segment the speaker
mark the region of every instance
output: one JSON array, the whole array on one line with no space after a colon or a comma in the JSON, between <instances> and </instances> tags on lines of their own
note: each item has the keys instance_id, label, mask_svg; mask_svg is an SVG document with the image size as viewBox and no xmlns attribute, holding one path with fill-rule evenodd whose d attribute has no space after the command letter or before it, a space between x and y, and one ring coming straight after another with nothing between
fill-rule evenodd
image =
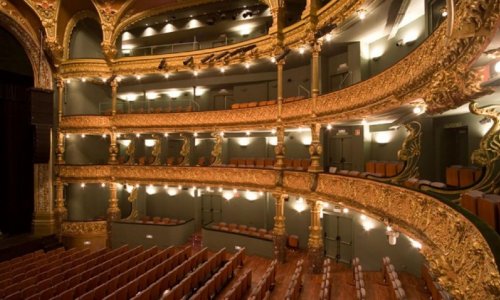
<instances>
[{"instance_id":1,"label":"speaker","mask_svg":"<svg viewBox=\"0 0 500 300\"><path fill-rule=\"evenodd\" d=\"M48 163L50 159L51 139L51 131L53 126L54 118L53 113L54 109L53 105L54 101L53 96L53 91L33 88L30 91L30 103L33 144L33 163Z\"/></svg>"}]
</instances>

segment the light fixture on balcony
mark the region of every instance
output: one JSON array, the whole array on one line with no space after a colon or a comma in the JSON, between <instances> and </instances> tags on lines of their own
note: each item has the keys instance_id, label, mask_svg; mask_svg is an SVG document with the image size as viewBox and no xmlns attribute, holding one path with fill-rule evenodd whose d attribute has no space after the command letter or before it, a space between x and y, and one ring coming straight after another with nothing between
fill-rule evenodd
<instances>
[{"instance_id":1,"label":"light fixture on balcony","mask_svg":"<svg viewBox=\"0 0 500 300\"><path fill-rule=\"evenodd\" d=\"M388 241L389 244L392 245L396 245L397 241L397 239L399 236L400 235L399 232L393 230L391 226L387 226L386 234Z\"/></svg>"},{"instance_id":2,"label":"light fixture on balcony","mask_svg":"<svg viewBox=\"0 0 500 300\"><path fill-rule=\"evenodd\" d=\"M448 13L446 6L445 6L441 8L440 11L442 17L447 17Z\"/></svg>"}]
</instances>

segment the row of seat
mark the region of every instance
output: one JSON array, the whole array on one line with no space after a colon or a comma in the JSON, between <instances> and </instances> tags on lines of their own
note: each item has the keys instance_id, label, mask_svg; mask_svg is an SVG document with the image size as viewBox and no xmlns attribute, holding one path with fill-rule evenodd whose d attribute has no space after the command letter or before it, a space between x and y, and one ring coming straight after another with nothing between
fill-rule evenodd
<instances>
[{"instance_id":1,"label":"row of seat","mask_svg":"<svg viewBox=\"0 0 500 300\"><path fill-rule=\"evenodd\" d=\"M44 300L51 297L56 293L60 293L64 291L64 284L68 285L70 284L74 285L79 282L81 270L91 271L106 267L110 268L113 264L127 258L124 254L128 251L128 247L122 247L109 251L105 249L86 255L82 255L80 259L68 262L64 264L58 264L49 269L38 276L36 284L26 288L21 291L22 297L24 299L40 299L42 296Z\"/></svg>"},{"instance_id":2,"label":"row of seat","mask_svg":"<svg viewBox=\"0 0 500 300\"><path fill-rule=\"evenodd\" d=\"M192 112L194 108L190 105L186 106L181 106L179 105L174 107L170 106L162 107L154 107L146 108L142 107L134 108L130 108L130 110L126 111L121 109L117 109L116 112L118 114L133 114L156 113L164 113L187 112ZM107 109L102 112L102 114L108 116L112 115L112 111L111 109Z\"/></svg>"},{"instance_id":3,"label":"row of seat","mask_svg":"<svg viewBox=\"0 0 500 300\"><path fill-rule=\"evenodd\" d=\"M303 284L303 273L304 269L303 264L303 259L299 259L297 263L293 274L289 284L285 295L285 299L288 300L295 300L299 299Z\"/></svg>"},{"instance_id":4,"label":"row of seat","mask_svg":"<svg viewBox=\"0 0 500 300\"><path fill-rule=\"evenodd\" d=\"M250 290L252 282L252 271L248 269L243 275L239 277L238 281L236 283L223 298L225 300L236 300L243 299L247 292ZM204 298L199 298L202 299Z\"/></svg>"},{"instance_id":5,"label":"row of seat","mask_svg":"<svg viewBox=\"0 0 500 300\"><path fill-rule=\"evenodd\" d=\"M460 199L461 206L463 207L480 218L500 234L500 195L492 194L486 194L480 191L474 190L473 191L469 191L463 194Z\"/></svg>"},{"instance_id":6,"label":"row of seat","mask_svg":"<svg viewBox=\"0 0 500 300\"><path fill-rule=\"evenodd\" d=\"M453 187L466 187L470 186L481 179L482 173L482 169L475 167L466 167L459 165L452 165L454 166L447 167L445 175L446 179L446 185Z\"/></svg>"},{"instance_id":7,"label":"row of seat","mask_svg":"<svg viewBox=\"0 0 500 300\"><path fill-rule=\"evenodd\" d=\"M234 254L224 266L218 270L216 274L209 279L190 299L195 300L214 299L222 290L234 277L235 269L239 267L243 266L243 262L245 250L245 248L240 248L238 252ZM181 300L178 298L168 298L168 294L167 297L161 298L167 300Z\"/></svg>"},{"instance_id":8,"label":"row of seat","mask_svg":"<svg viewBox=\"0 0 500 300\"><path fill-rule=\"evenodd\" d=\"M0 273L2 273L6 270L17 267L17 266L25 264L26 262L30 262L41 256L50 255L53 253L64 251L64 248L57 248L55 249L50 251L46 253L42 250L38 250L34 252L29 253L22 256L16 257L12 259L0 262Z\"/></svg>"},{"instance_id":9,"label":"row of seat","mask_svg":"<svg viewBox=\"0 0 500 300\"><path fill-rule=\"evenodd\" d=\"M323 262L322 278L321 283L320 289L319 300L329 300L331 296L332 273L331 263L331 259L330 258L326 258Z\"/></svg>"},{"instance_id":10,"label":"row of seat","mask_svg":"<svg viewBox=\"0 0 500 300\"><path fill-rule=\"evenodd\" d=\"M258 300L269 299L271 291L273 290L276 284L277 263L278 264L277 260L273 260L261 279L253 290L247 300Z\"/></svg>"},{"instance_id":11,"label":"row of seat","mask_svg":"<svg viewBox=\"0 0 500 300\"><path fill-rule=\"evenodd\" d=\"M107 273L106 271L96 274L90 270L84 272L77 278L79 283L76 286L71 284L66 286L66 290L53 298L63 300L76 299L80 297L84 299L92 299L97 295L103 297L112 294L118 289L139 276L147 272L154 267L158 265L164 267L164 261L173 255L174 251L173 247L161 250L157 246L144 251L140 246L133 249L132 253L135 253L135 255L113 267Z\"/></svg>"},{"instance_id":12,"label":"row of seat","mask_svg":"<svg viewBox=\"0 0 500 300\"><path fill-rule=\"evenodd\" d=\"M228 167L237 167L260 168L274 168L275 160L272 158L230 158L229 162ZM302 171L307 171L310 165L310 159L289 159L285 158L283 161L283 165L284 169Z\"/></svg>"},{"instance_id":13,"label":"row of seat","mask_svg":"<svg viewBox=\"0 0 500 300\"><path fill-rule=\"evenodd\" d=\"M154 224L173 225L177 225L186 223L186 220L182 219L179 219L164 217L163 218L158 216L153 217L149 216L144 216L139 219L134 221L138 223L150 224ZM127 220L123 220L121 221L125 221Z\"/></svg>"},{"instance_id":14,"label":"row of seat","mask_svg":"<svg viewBox=\"0 0 500 300\"><path fill-rule=\"evenodd\" d=\"M408 188L415 189L419 190L422 185L425 185L440 189L445 189L449 187L444 183L440 182L432 182L428 180L415 178L414 177L406 180L402 185Z\"/></svg>"},{"instance_id":15,"label":"row of seat","mask_svg":"<svg viewBox=\"0 0 500 300\"><path fill-rule=\"evenodd\" d=\"M363 278L362 267L359 263L359 258L357 262L357 263L353 261L353 277L354 283L356 290L356 298L360 300L362 300L366 299L366 292L365 283Z\"/></svg>"},{"instance_id":16,"label":"row of seat","mask_svg":"<svg viewBox=\"0 0 500 300\"><path fill-rule=\"evenodd\" d=\"M189 298L192 294L202 286L208 285L207 280L212 280L214 278L213 274L219 274L222 266L226 266L229 264L224 264L224 255L225 249L221 249L209 259L185 277L176 285L171 289L162 290L160 287L160 282L157 282L152 285L158 285L159 289L158 289L162 299L169 300L179 300L185 297ZM223 285L229 276L228 271L224 271L224 280L220 279L223 282L213 286L222 289ZM151 298L157 299L159 295L154 291L158 290L153 286L152 289ZM215 290L214 294L220 290L213 289ZM232 269L231 271L231 278L232 276Z\"/></svg>"},{"instance_id":17,"label":"row of seat","mask_svg":"<svg viewBox=\"0 0 500 300\"><path fill-rule=\"evenodd\" d=\"M2 288L0 291L0 298L15 298L22 295L28 295L37 287L37 282L46 278L41 275L49 276L57 272L52 271L55 267L64 265L67 268L71 268L75 262L75 260L84 256L88 255L90 251L88 249L80 250L73 249L69 251L63 251L48 257L42 257L38 260L26 265L2 274L4 276L11 276L1 281ZM51 270L51 272L45 272L45 270Z\"/></svg>"},{"instance_id":18,"label":"row of seat","mask_svg":"<svg viewBox=\"0 0 500 300\"><path fill-rule=\"evenodd\" d=\"M399 279L394 267L391 263L389 257L384 257L382 260L382 266L384 278L384 283L388 284L390 293L391 300L400 300L407 299L406 294Z\"/></svg>"},{"instance_id":19,"label":"row of seat","mask_svg":"<svg viewBox=\"0 0 500 300\"><path fill-rule=\"evenodd\" d=\"M262 228L258 228L251 226L250 227L246 225L231 223L228 224L224 222L219 222L210 226L211 229L221 231L235 233L240 234L271 240L273 239L273 230L267 230Z\"/></svg>"},{"instance_id":20,"label":"row of seat","mask_svg":"<svg viewBox=\"0 0 500 300\"><path fill-rule=\"evenodd\" d=\"M397 175L403 170L404 166L404 162L398 161L393 161L389 162L385 161L372 161L374 160L366 162L365 167L365 171L379 177L392 177Z\"/></svg>"}]
</instances>

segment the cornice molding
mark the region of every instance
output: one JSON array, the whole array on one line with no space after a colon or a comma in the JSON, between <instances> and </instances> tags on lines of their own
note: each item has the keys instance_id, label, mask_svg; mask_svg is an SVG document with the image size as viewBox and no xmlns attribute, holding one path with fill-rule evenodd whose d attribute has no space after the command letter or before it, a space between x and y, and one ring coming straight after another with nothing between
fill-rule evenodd
<instances>
[{"instance_id":1,"label":"cornice molding","mask_svg":"<svg viewBox=\"0 0 500 300\"><path fill-rule=\"evenodd\" d=\"M283 172L283 186L277 187L280 171L242 168L206 167L116 166L73 166L63 165L57 167L57 172L63 182L96 182L111 181L136 184L181 184L185 186L196 185L246 189L254 189L291 194L298 194L312 201L325 201L362 211L378 219L389 219L394 228L421 242L423 246L421 252L429 262L431 270L437 277L438 282L457 299L494 299L500 292L500 276L491 250L479 231L469 220L449 206L426 194L392 185L365 179L328 174L318 174L314 192L311 190L312 174L305 172Z\"/></svg>"}]
</instances>

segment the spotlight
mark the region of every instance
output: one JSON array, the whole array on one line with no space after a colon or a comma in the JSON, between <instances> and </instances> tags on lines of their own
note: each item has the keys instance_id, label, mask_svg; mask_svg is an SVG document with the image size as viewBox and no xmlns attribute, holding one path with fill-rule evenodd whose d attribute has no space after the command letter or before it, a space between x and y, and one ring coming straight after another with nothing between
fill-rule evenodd
<instances>
[{"instance_id":1,"label":"spotlight","mask_svg":"<svg viewBox=\"0 0 500 300\"><path fill-rule=\"evenodd\" d=\"M158 66L158 70L162 70L165 69L166 65L166 58L162 58Z\"/></svg>"},{"instance_id":2,"label":"spotlight","mask_svg":"<svg viewBox=\"0 0 500 300\"><path fill-rule=\"evenodd\" d=\"M359 19L364 20L366 18L367 12L365 9L360 9L356 12L358 13Z\"/></svg>"},{"instance_id":3,"label":"spotlight","mask_svg":"<svg viewBox=\"0 0 500 300\"><path fill-rule=\"evenodd\" d=\"M290 52L291 51L290 48L285 48L282 53L281 53L275 58L276 62L278 62L285 58Z\"/></svg>"},{"instance_id":4,"label":"spotlight","mask_svg":"<svg viewBox=\"0 0 500 300\"><path fill-rule=\"evenodd\" d=\"M440 12L442 17L447 17L448 13L448 12L446 7L442 7L440 10Z\"/></svg>"},{"instance_id":5,"label":"spotlight","mask_svg":"<svg viewBox=\"0 0 500 300\"><path fill-rule=\"evenodd\" d=\"M228 52L230 51L225 51L221 53L214 57L214 60L218 60L217 61L222 59L223 58L230 53Z\"/></svg>"},{"instance_id":6,"label":"spotlight","mask_svg":"<svg viewBox=\"0 0 500 300\"><path fill-rule=\"evenodd\" d=\"M213 53L211 54L210 54L202 58L200 62L203 64L207 63L208 62L213 58L215 54Z\"/></svg>"},{"instance_id":7,"label":"spotlight","mask_svg":"<svg viewBox=\"0 0 500 300\"><path fill-rule=\"evenodd\" d=\"M183 61L183 63L185 66L193 64L194 59L193 56L191 56L187 58Z\"/></svg>"}]
</instances>

